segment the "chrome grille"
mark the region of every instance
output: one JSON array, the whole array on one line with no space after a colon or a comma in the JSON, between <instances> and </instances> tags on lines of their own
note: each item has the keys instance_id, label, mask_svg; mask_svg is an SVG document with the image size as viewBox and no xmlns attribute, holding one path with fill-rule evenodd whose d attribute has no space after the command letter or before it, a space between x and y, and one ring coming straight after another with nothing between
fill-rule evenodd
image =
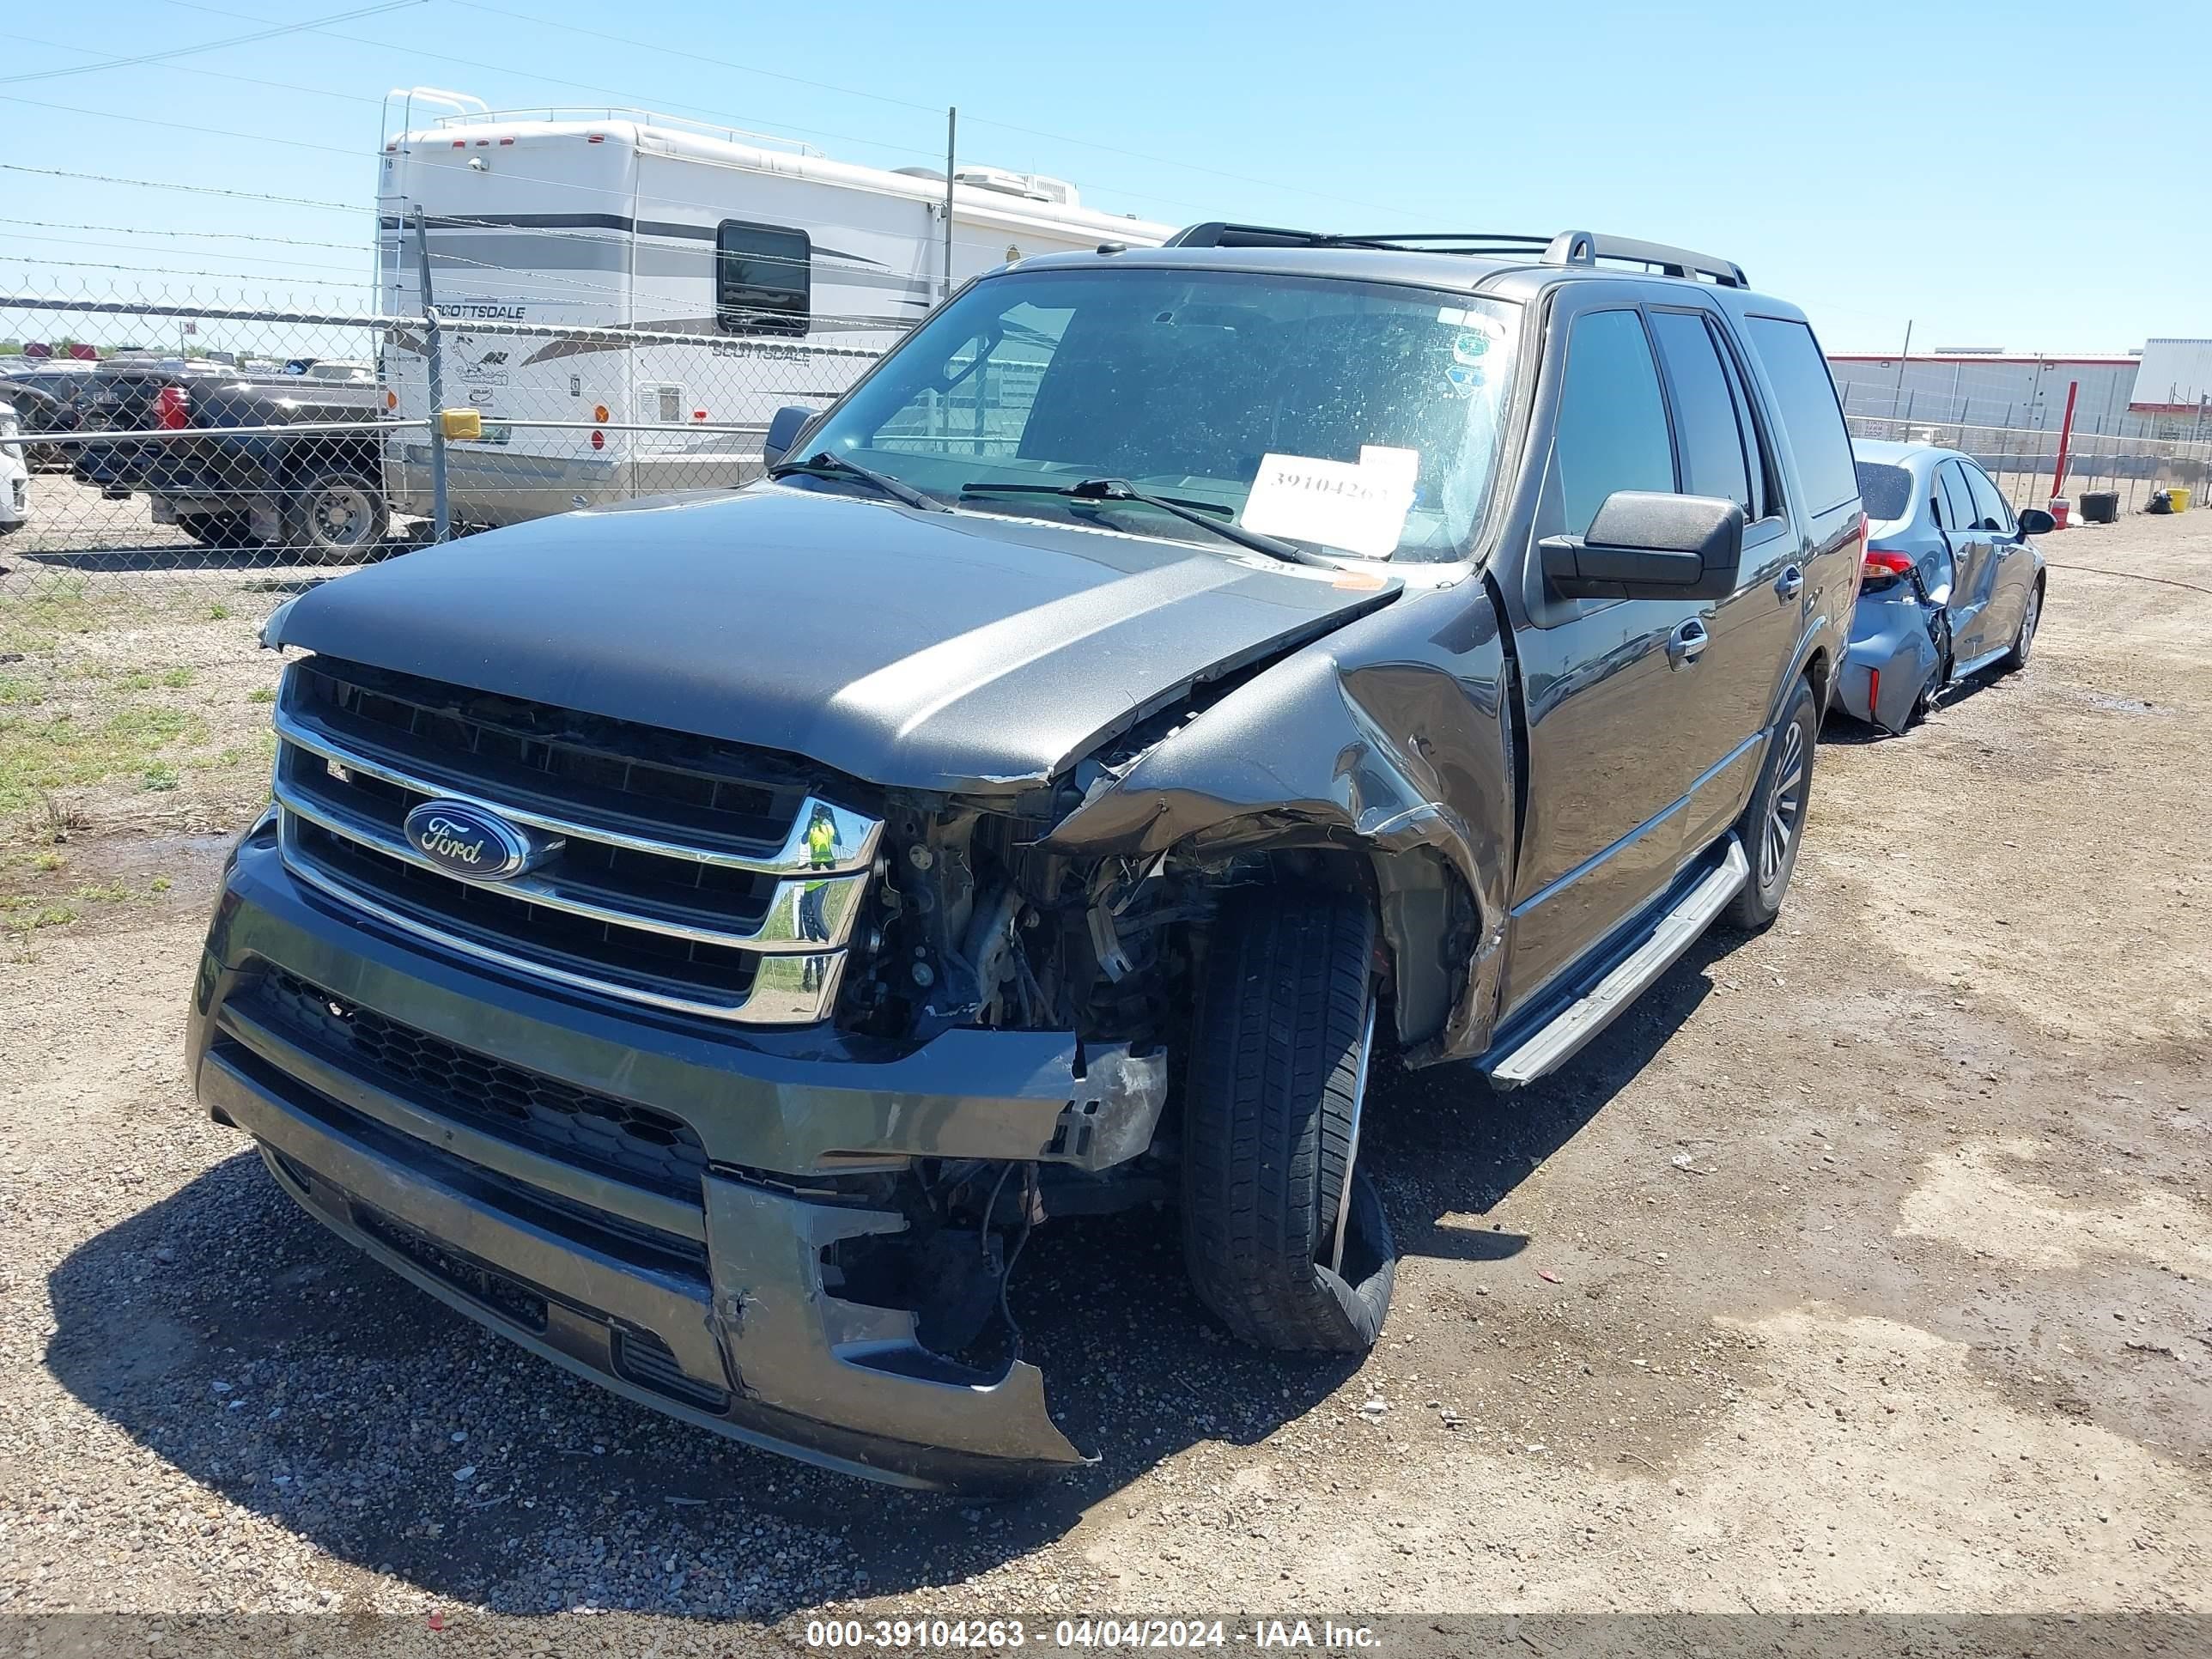
<instances>
[{"instance_id":1,"label":"chrome grille","mask_svg":"<svg viewBox=\"0 0 2212 1659\"><path fill-rule=\"evenodd\" d=\"M834 1002L880 834L880 822L824 797L800 764L777 756L314 657L289 667L277 707L276 794L283 858L297 876L381 921L496 967L592 993L740 1024L799 1024L825 1018ZM422 854L404 830L407 813L433 799L457 804L543 833L558 849L523 873L497 881L464 878Z\"/></svg>"}]
</instances>

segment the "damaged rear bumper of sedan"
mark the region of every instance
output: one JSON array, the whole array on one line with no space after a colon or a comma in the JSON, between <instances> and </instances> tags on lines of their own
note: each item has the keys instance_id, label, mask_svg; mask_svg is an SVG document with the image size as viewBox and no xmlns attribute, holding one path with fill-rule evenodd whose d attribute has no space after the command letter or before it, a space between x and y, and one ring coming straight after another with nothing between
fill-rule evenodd
<instances>
[{"instance_id":1,"label":"damaged rear bumper of sedan","mask_svg":"<svg viewBox=\"0 0 2212 1659\"><path fill-rule=\"evenodd\" d=\"M1863 593L1838 672L1834 701L1845 713L1896 735L1905 732L1923 695L1940 690L1944 664L1932 619L1942 613L1906 597L1886 597Z\"/></svg>"},{"instance_id":2,"label":"damaged rear bumper of sedan","mask_svg":"<svg viewBox=\"0 0 2212 1659\"><path fill-rule=\"evenodd\" d=\"M1053 1164L1094 1172L1148 1140L1166 1091L1163 1062L1058 1033L955 1030L900 1054L836 1052L820 1036L735 1043L613 1017L444 961L343 916L287 873L268 833L248 836L228 874L195 988L190 1056L199 1097L214 1116L251 1134L279 1185L325 1226L437 1298L540 1355L642 1404L741 1441L861 1476L922 1488L1016 1484L1088 1462L1051 1419L1039 1370L1015 1357L986 1369L927 1340L945 1321L925 1288L951 1250L917 1233L915 1211L885 1200L920 1159ZM895 1272L852 1269L858 1255L904 1257Z\"/></svg>"}]
</instances>

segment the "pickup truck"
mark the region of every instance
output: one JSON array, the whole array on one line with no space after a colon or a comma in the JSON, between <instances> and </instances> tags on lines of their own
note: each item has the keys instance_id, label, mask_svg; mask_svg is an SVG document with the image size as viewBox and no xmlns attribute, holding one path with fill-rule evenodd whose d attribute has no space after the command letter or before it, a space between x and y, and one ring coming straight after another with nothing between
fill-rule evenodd
<instances>
[{"instance_id":1,"label":"pickup truck","mask_svg":"<svg viewBox=\"0 0 2212 1659\"><path fill-rule=\"evenodd\" d=\"M248 380L196 366L182 372L133 368L102 370L94 404L96 421L112 430L171 432L185 435L76 444L73 475L112 498L143 492L151 497L151 517L209 546L275 545L295 549L315 562L357 563L379 553L389 525L375 422L382 396L374 384L289 377L275 382ZM295 433L267 429L295 426L307 428Z\"/></svg>"},{"instance_id":2,"label":"pickup truck","mask_svg":"<svg viewBox=\"0 0 2212 1659\"><path fill-rule=\"evenodd\" d=\"M781 411L756 483L515 526L346 576L289 601L263 635L286 653L272 804L230 857L191 1000L191 1070L208 1110L254 1138L283 1189L376 1261L539 1355L687 1422L841 1469L909 1485L1000 1484L1080 1463L1019 1340L1008 1290L1033 1229L1063 1216L1151 1206L1172 1212L1199 1299L1237 1337L1273 1350L1364 1351L1384 1324L1397 1255L1361 1133L1376 1055L1464 1067L1469 1107L1559 1067L1714 923L1762 928L1783 905L1804 829L1818 728L1856 592L1864 533L1850 448L1824 359L1805 319L1714 257L1602 236L1363 238L1208 224L1156 249L1043 256L963 287L827 411Z\"/></svg>"}]
</instances>

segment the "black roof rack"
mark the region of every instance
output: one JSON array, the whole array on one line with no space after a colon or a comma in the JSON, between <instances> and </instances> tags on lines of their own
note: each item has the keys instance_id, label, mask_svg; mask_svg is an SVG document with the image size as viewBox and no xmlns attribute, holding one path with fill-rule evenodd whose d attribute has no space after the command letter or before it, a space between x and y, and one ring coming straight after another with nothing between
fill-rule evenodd
<instances>
[{"instance_id":1,"label":"black roof rack","mask_svg":"<svg viewBox=\"0 0 2212 1659\"><path fill-rule=\"evenodd\" d=\"M1720 285L1741 289L1749 286L1741 266L1735 262L1664 244L1572 230L1549 236L1502 233L1447 232L1334 234L1267 226L1212 222L1187 227L1167 241L1170 247L1350 247L1534 258L1541 264L1556 266L1593 265L1601 260L1640 264L1670 276L1708 279Z\"/></svg>"}]
</instances>

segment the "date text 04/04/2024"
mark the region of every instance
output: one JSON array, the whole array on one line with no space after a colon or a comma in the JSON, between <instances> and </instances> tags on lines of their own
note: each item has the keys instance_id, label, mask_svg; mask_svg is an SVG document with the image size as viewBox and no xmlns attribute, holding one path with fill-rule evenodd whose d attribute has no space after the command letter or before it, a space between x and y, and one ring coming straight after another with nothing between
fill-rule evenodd
<instances>
[{"instance_id":1,"label":"date text 04/04/2024","mask_svg":"<svg viewBox=\"0 0 2212 1659\"><path fill-rule=\"evenodd\" d=\"M1048 1627L1018 1619L810 1620L805 1633L808 1646L817 1649L885 1651L1010 1650L1034 1644L1064 1650L1224 1648L1233 1644L1264 1650L1364 1650L1376 1646L1376 1634L1367 1626L1293 1619L1259 1620L1242 1626L1220 1619L1059 1619Z\"/></svg>"}]
</instances>

